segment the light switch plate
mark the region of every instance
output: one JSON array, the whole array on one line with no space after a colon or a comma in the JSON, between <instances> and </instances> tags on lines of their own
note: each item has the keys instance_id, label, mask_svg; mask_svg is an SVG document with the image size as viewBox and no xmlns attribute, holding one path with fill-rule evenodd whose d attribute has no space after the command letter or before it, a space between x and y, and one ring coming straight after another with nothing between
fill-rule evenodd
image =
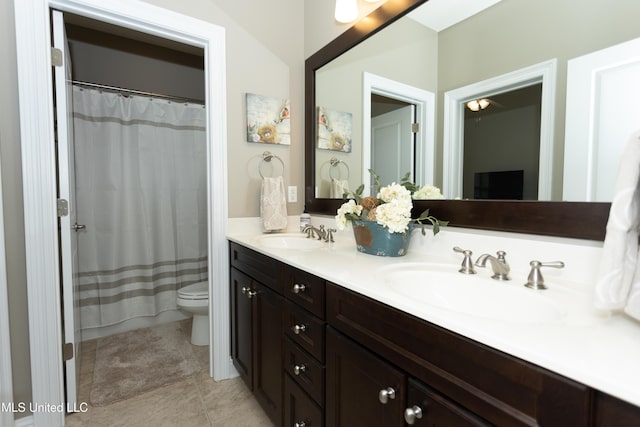
<instances>
[{"instance_id":1,"label":"light switch plate","mask_svg":"<svg viewBox=\"0 0 640 427\"><path fill-rule=\"evenodd\" d=\"M288 186L288 203L296 203L297 201L297 186Z\"/></svg>"}]
</instances>

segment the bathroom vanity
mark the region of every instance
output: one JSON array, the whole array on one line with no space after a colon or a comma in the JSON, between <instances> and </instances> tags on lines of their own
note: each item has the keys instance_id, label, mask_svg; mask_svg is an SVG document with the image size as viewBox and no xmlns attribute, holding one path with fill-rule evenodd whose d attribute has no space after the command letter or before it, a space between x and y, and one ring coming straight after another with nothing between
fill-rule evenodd
<instances>
[{"instance_id":1,"label":"bathroom vanity","mask_svg":"<svg viewBox=\"0 0 640 427\"><path fill-rule=\"evenodd\" d=\"M580 342L588 336L599 339L602 325L591 323L566 328L585 328L575 341L559 345L565 332L555 331L544 323L501 322L454 314L455 322L451 323L435 308L412 309L412 303L386 296L375 284L385 281L380 272L395 265L404 265L409 268L426 259L444 261L415 251L399 260L356 253L350 234L339 235L336 245L317 248L295 243L298 236L291 235L291 243L279 245L264 244L271 237L230 233L231 313L232 356L234 364L276 426L400 426L405 425L498 426L623 426L640 425L639 395L606 384L609 375L615 383L619 366L593 366L593 362L608 363L617 359L601 360L599 355L584 354L585 361L576 357L567 349L578 347L576 355L598 343ZM626 319L601 319L608 327L631 340L640 332L640 326ZM634 344L619 342L619 347L609 351L628 351L621 358L633 357L640 349ZM632 384L635 372L629 372L624 381ZM598 372L605 379L599 384L592 371ZM499 340L511 336L512 347ZM550 274L550 283L560 280ZM627 393L623 399L612 396Z\"/></svg>"}]
</instances>

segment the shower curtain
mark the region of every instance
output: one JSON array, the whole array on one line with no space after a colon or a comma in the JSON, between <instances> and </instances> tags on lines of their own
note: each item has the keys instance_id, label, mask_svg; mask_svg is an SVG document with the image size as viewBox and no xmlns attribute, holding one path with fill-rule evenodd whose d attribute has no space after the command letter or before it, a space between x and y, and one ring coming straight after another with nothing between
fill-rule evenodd
<instances>
[{"instance_id":1,"label":"shower curtain","mask_svg":"<svg viewBox=\"0 0 640 427\"><path fill-rule=\"evenodd\" d=\"M173 102L153 97L131 96L74 86L74 108L77 221L87 227L78 233L81 322L83 329L112 325L140 316L154 316L164 311L177 309L175 292L182 287L207 279L207 242L206 125L205 110L202 105Z\"/></svg>"}]
</instances>

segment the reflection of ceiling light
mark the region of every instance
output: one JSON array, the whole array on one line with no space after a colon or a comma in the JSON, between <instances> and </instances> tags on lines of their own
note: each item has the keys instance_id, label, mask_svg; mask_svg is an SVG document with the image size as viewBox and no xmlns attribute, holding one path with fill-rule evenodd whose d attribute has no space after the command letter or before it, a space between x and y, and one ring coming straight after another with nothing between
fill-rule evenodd
<instances>
[{"instance_id":1,"label":"reflection of ceiling light","mask_svg":"<svg viewBox=\"0 0 640 427\"><path fill-rule=\"evenodd\" d=\"M472 100L466 103L466 105L470 110L475 112L486 108L490 105L490 101L485 98L481 98L483 99Z\"/></svg>"},{"instance_id":2,"label":"reflection of ceiling light","mask_svg":"<svg viewBox=\"0 0 640 427\"><path fill-rule=\"evenodd\" d=\"M335 18L337 22L344 23L349 23L356 20L359 16L359 12L357 4L358 0L336 0L335 14ZM381 0L365 0L366 2L371 3L375 3Z\"/></svg>"},{"instance_id":3,"label":"reflection of ceiling light","mask_svg":"<svg viewBox=\"0 0 640 427\"><path fill-rule=\"evenodd\" d=\"M353 21L357 19L358 15L357 0L336 0L335 13L335 18L337 22L344 23L348 23Z\"/></svg>"}]
</instances>

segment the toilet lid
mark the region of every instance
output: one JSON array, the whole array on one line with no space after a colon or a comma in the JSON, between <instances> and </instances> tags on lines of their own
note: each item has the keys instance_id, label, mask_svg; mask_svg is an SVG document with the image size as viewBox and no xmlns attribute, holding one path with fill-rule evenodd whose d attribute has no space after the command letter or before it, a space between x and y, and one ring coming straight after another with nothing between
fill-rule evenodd
<instances>
[{"instance_id":1,"label":"toilet lid","mask_svg":"<svg viewBox=\"0 0 640 427\"><path fill-rule=\"evenodd\" d=\"M180 298L191 299L204 299L208 298L208 282L205 281L192 284L184 287L178 290L178 295Z\"/></svg>"}]
</instances>

